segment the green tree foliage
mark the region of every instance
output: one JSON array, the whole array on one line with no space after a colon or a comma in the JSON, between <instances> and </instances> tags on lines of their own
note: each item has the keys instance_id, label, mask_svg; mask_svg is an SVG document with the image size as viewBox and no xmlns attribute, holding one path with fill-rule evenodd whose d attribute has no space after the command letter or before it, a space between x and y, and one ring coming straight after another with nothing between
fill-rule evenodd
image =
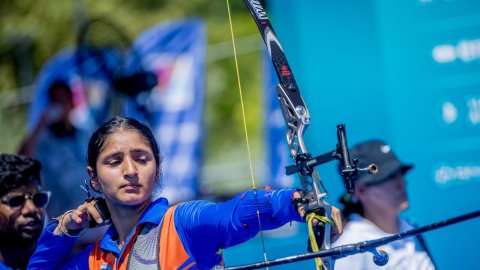
<instances>
[{"instance_id":1,"label":"green tree foliage","mask_svg":"<svg viewBox=\"0 0 480 270\"><path fill-rule=\"evenodd\" d=\"M104 17L116 24L132 39L149 27L164 21L185 17L200 17L206 22L209 47L214 48L208 51L205 109L205 164L236 162L240 160L248 161L235 65L231 55L232 50L226 5L226 1L191 0L186 1L148 0L125 1L113 0L44 0L40 1L28 0L0 0L0 95L17 97L20 87L31 85L42 66L49 58L62 49L76 45L79 25L89 18ZM245 113L254 161L260 159L260 138L262 125L260 79L261 66L260 55L261 38L242 0L230 1L236 40L240 40L247 36L253 36L253 51L239 56L240 77L242 81ZM0 130L9 132L2 132L0 136L0 152L15 152L26 132L25 123L28 104L19 105L13 98L11 102L7 101L0 102ZM249 185L245 179L250 178L247 167L242 175L237 175ZM219 57L221 47L226 57ZM21 68L24 74L18 74ZM242 51L241 45L237 50Z\"/></svg>"}]
</instances>

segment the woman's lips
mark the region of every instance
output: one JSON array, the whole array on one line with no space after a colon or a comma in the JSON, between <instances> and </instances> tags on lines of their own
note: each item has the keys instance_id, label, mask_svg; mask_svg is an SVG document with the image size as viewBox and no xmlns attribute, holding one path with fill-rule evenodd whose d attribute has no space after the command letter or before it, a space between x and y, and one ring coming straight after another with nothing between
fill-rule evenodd
<instances>
[{"instance_id":1,"label":"woman's lips","mask_svg":"<svg viewBox=\"0 0 480 270\"><path fill-rule=\"evenodd\" d=\"M130 183L130 184L125 185L121 188L128 190L137 190L142 186L139 184Z\"/></svg>"}]
</instances>

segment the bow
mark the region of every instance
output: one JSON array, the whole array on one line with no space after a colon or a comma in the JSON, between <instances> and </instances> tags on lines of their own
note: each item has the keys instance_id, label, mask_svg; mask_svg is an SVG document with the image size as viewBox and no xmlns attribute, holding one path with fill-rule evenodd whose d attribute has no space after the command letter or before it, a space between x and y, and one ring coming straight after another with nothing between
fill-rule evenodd
<instances>
[{"instance_id":1,"label":"bow","mask_svg":"<svg viewBox=\"0 0 480 270\"><path fill-rule=\"evenodd\" d=\"M303 135L310 122L310 114L301 95L292 71L280 43L260 2L255 0L243 0L250 11L259 29L265 43L279 80L276 90L278 99L284 119L286 123L286 136L287 142L291 156L295 163L295 168L289 172L297 172L300 178L303 194L304 197L297 203L304 203L305 209L308 214L307 220L311 220L315 213L322 211L321 215L325 217L327 220L331 220L331 206L325 203L324 200L328 195L326 190L315 168L307 165L310 157L305 144ZM331 227L330 223L326 222L321 235L323 236L321 249L330 249L330 237ZM316 261L318 265L324 265L327 270L333 268L333 263L329 258ZM312 249L318 252L318 246Z\"/></svg>"},{"instance_id":2,"label":"bow","mask_svg":"<svg viewBox=\"0 0 480 270\"><path fill-rule=\"evenodd\" d=\"M310 122L310 116L282 47L271 25L267 15L259 1L255 0L243 0L256 23L265 43L279 80L276 90L281 109L286 125L286 137L289 150L294 164L285 168L288 175L297 173L301 182L303 197L293 201L294 204L303 204L306 212L306 219L309 226L310 244L312 251L326 250L330 249L331 219L331 206L323 200L329 196L315 167L326 162L336 159L340 161L346 189L351 192L353 188L352 180L362 169L357 168L355 161L352 165L349 157L344 124L337 126L338 145L334 150L318 157L312 157L307 150L304 140L304 133ZM317 258L317 269L333 269L333 260L329 258L321 259ZM321 221L320 229L312 226L314 218ZM265 266L269 266L264 247ZM234 43L233 30L231 29L233 45ZM227 7L230 15L229 4L227 0ZM253 180L253 190L255 191L255 184ZM322 244L319 248L317 243ZM236 50L234 45L234 56ZM240 79L239 86L241 92ZM230 26L232 26L230 18Z\"/></svg>"},{"instance_id":3,"label":"bow","mask_svg":"<svg viewBox=\"0 0 480 270\"><path fill-rule=\"evenodd\" d=\"M334 270L334 260L340 258L362 252L370 252L374 255L373 259L377 265L385 265L388 261L388 255L383 251L378 251L376 247L398 240L468 220L480 216L480 211L477 211L435 223L387 237L333 248L330 247L331 219L331 206L323 200L329 196L315 167L329 161L336 160L340 161L340 170L347 192L353 192L353 180L360 173L375 173L379 170L374 163L365 168L359 168L357 159L351 160L349 154L345 128L343 124L337 125L337 138L338 142L335 149L322 155L313 158L307 150L303 135L310 122L310 114L301 95L293 74L282 47L271 25L267 15L259 0L243 0L250 12L260 32L265 43L279 80L276 90L277 96L286 125L286 137L290 155L293 160L294 164L286 167L286 175L297 173L301 182L303 197L291 202L303 204L307 215L306 219L310 230L309 236L313 253L301 254L267 261L266 251L264 246L264 262L224 268L229 270L240 269L254 269L310 259L316 259L317 269ZM314 232L310 224L314 218L322 221L320 229ZM236 64L236 52L228 0L227 1L235 60ZM240 93L241 89L237 64L237 78L239 82ZM252 175L253 189L255 193L255 184ZM316 246L318 242L322 243L320 247ZM261 236L263 245L263 234ZM261 234L260 218L259 220Z\"/></svg>"}]
</instances>

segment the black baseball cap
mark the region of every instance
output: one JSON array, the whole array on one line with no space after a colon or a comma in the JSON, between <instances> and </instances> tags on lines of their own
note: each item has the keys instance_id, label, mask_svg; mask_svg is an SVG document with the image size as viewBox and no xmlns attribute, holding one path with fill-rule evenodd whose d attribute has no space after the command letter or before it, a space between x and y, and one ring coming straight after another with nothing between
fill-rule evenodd
<instances>
[{"instance_id":1,"label":"black baseball cap","mask_svg":"<svg viewBox=\"0 0 480 270\"><path fill-rule=\"evenodd\" d=\"M395 174L399 172L403 174L413 168L413 164L403 164L396 156L389 145L380 140L369 140L352 147L349 152L351 158L359 158L358 166L363 169L373 163L377 165L379 171L375 174L366 173L362 174L354 180L354 183L362 183L368 185L373 185L382 183L386 181Z\"/></svg>"}]
</instances>

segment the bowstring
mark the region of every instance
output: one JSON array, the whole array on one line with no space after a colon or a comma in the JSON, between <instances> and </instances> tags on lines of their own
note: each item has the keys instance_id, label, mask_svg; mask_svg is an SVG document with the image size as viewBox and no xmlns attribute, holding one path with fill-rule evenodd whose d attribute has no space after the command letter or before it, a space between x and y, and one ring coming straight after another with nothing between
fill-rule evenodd
<instances>
[{"instance_id":1,"label":"bowstring","mask_svg":"<svg viewBox=\"0 0 480 270\"><path fill-rule=\"evenodd\" d=\"M243 97L243 93L241 84L239 68L235 41L232 21L230 8L230 4L229 0L226 0L227 11L228 15L230 32L231 36L233 51L237 81L240 99L242 115L244 129L245 139L247 149L249 165L250 173L252 183L252 187L256 204L256 211L260 233L262 246L263 250L264 260L266 262L268 261L267 256L261 223L259 208L257 198L257 188L255 183L255 179L253 171L253 167L251 155L247 125L246 120L244 104ZM265 268L268 269L268 266Z\"/></svg>"}]
</instances>

